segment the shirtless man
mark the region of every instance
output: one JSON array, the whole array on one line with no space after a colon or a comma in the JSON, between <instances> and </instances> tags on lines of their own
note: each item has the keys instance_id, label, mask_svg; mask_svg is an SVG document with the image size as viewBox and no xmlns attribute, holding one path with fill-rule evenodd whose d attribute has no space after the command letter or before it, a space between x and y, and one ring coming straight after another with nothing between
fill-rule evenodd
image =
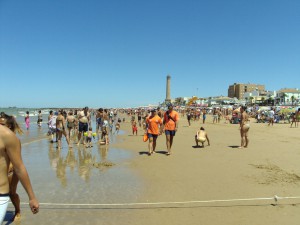
<instances>
[{"instance_id":1,"label":"shirtless man","mask_svg":"<svg viewBox=\"0 0 300 225\"><path fill-rule=\"evenodd\" d=\"M98 139L99 141L100 137L99 139L99 133L102 129L103 123L103 114L104 116L103 108L99 108L96 112L96 117L95 115L96 121L96 131Z\"/></svg>"},{"instance_id":2,"label":"shirtless man","mask_svg":"<svg viewBox=\"0 0 300 225\"><path fill-rule=\"evenodd\" d=\"M14 173L16 174L20 181L22 185L26 191L29 198L29 205L31 210L34 214L38 213L39 209L39 204L34 194L28 174L24 164L21 157L21 145L19 140L13 131L6 127L0 124L0 225L3 222L8 204L9 200L9 191L8 168L11 162L14 169Z\"/></svg>"},{"instance_id":3,"label":"shirtless man","mask_svg":"<svg viewBox=\"0 0 300 225\"><path fill-rule=\"evenodd\" d=\"M89 119L87 119L91 116L90 115L88 111L88 107L85 107L83 110L78 113L79 128L78 137L78 143L77 143L79 146L81 139L81 137L83 133L88 131L88 129ZM86 141L84 137L83 144L86 145Z\"/></svg>"},{"instance_id":4,"label":"shirtless man","mask_svg":"<svg viewBox=\"0 0 300 225\"><path fill-rule=\"evenodd\" d=\"M196 144L197 148L199 146L199 142L203 143L202 144L203 149L204 147L204 142L207 141L208 145L209 146L210 146L210 142L207 134L204 128L202 127L201 126L200 130L197 131L195 137Z\"/></svg>"},{"instance_id":5,"label":"shirtless man","mask_svg":"<svg viewBox=\"0 0 300 225\"><path fill-rule=\"evenodd\" d=\"M249 119L249 117L247 113L246 112L247 107L245 106L241 106L240 111L241 115L240 120L240 128L241 142L241 146L238 148L247 148L248 146L249 141L248 136L248 132L250 128Z\"/></svg>"}]
</instances>

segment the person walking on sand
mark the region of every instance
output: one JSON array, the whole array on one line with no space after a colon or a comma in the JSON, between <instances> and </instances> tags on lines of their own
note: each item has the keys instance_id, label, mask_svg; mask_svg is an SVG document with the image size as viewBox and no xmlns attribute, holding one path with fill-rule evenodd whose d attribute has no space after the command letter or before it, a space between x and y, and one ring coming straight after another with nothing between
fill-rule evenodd
<instances>
[{"instance_id":1,"label":"person walking on sand","mask_svg":"<svg viewBox=\"0 0 300 225\"><path fill-rule=\"evenodd\" d=\"M66 132L65 125L66 124L64 116L62 114L62 110L59 110L58 113L58 115L56 119L56 123L57 137L58 142L57 146L59 149L62 148L62 135L64 135L68 144L68 145L71 149L72 145L70 143L69 138Z\"/></svg>"},{"instance_id":2,"label":"person walking on sand","mask_svg":"<svg viewBox=\"0 0 300 225\"><path fill-rule=\"evenodd\" d=\"M30 124L30 120L29 111L26 111L25 121L26 129L29 130Z\"/></svg>"},{"instance_id":3,"label":"person walking on sand","mask_svg":"<svg viewBox=\"0 0 300 225\"><path fill-rule=\"evenodd\" d=\"M69 111L68 114L68 116L66 117L68 132L69 139L71 142L71 136L72 138L75 133L74 128L75 130L76 119L73 114L73 111Z\"/></svg>"},{"instance_id":4,"label":"person walking on sand","mask_svg":"<svg viewBox=\"0 0 300 225\"><path fill-rule=\"evenodd\" d=\"M41 128L43 119L42 115L41 110L38 111L38 115L37 124L39 128L40 126Z\"/></svg>"},{"instance_id":5,"label":"person walking on sand","mask_svg":"<svg viewBox=\"0 0 300 225\"><path fill-rule=\"evenodd\" d=\"M247 107L245 106L241 106L240 109L241 116L240 117L240 128L241 142L241 146L238 148L247 148L249 143L248 133L250 128L249 119L249 117L247 113L246 112Z\"/></svg>"},{"instance_id":6,"label":"person walking on sand","mask_svg":"<svg viewBox=\"0 0 300 225\"><path fill-rule=\"evenodd\" d=\"M202 143L202 147L204 148L204 142L207 141L209 147L210 145L210 141L208 137L207 133L203 127L201 127L200 130L197 131L195 137L196 146L198 147L199 146L199 142Z\"/></svg>"},{"instance_id":7,"label":"person walking on sand","mask_svg":"<svg viewBox=\"0 0 300 225\"><path fill-rule=\"evenodd\" d=\"M161 118L156 114L156 110L152 108L150 116L146 118L147 130L147 134L149 142L148 145L148 150L149 150L148 154L149 156L156 152L155 151L157 138L157 137L162 134L162 130L163 126L162 127L163 122Z\"/></svg>"},{"instance_id":8,"label":"person walking on sand","mask_svg":"<svg viewBox=\"0 0 300 225\"><path fill-rule=\"evenodd\" d=\"M56 119L58 115L58 114L56 111L53 116L53 111L50 111L50 115L52 115L47 118L49 118L48 125L48 130L49 128L48 134L51 135L51 143L57 142L57 138L56 123ZM54 138L54 134L55 136L55 141Z\"/></svg>"},{"instance_id":9,"label":"person walking on sand","mask_svg":"<svg viewBox=\"0 0 300 225\"><path fill-rule=\"evenodd\" d=\"M205 124L206 118L206 110L205 107L202 111L202 114L203 124Z\"/></svg>"},{"instance_id":10,"label":"person walking on sand","mask_svg":"<svg viewBox=\"0 0 300 225\"><path fill-rule=\"evenodd\" d=\"M132 124L132 132L133 136L135 133L137 137L138 133L138 129L136 121L133 121Z\"/></svg>"},{"instance_id":11,"label":"person walking on sand","mask_svg":"<svg viewBox=\"0 0 300 225\"><path fill-rule=\"evenodd\" d=\"M6 212L9 200L10 191L10 187L8 173L8 169L11 162L13 167L13 172L17 177L20 181L26 192L29 198L29 205L33 214L39 213L39 204L36 198L31 185L30 179L25 166L22 160L21 153L21 146L20 141L14 132L7 127L0 124L0 186L0 225L3 222Z\"/></svg>"},{"instance_id":12,"label":"person walking on sand","mask_svg":"<svg viewBox=\"0 0 300 225\"><path fill-rule=\"evenodd\" d=\"M85 107L83 110L78 113L79 128L78 133L78 143L77 143L79 146L81 139L81 138L83 135L83 133L88 131L88 124L89 122L88 117L89 119L88 107ZM83 144L86 145L86 141L84 137L83 138Z\"/></svg>"},{"instance_id":13,"label":"person walking on sand","mask_svg":"<svg viewBox=\"0 0 300 225\"><path fill-rule=\"evenodd\" d=\"M269 116L269 121L268 125L269 127L271 123L272 127L274 123L274 119L275 113L272 107L271 110L268 112Z\"/></svg>"},{"instance_id":14,"label":"person walking on sand","mask_svg":"<svg viewBox=\"0 0 300 225\"><path fill-rule=\"evenodd\" d=\"M189 109L187 113L188 126L190 127L191 125L191 121L190 123L192 115L191 112L191 110Z\"/></svg>"},{"instance_id":15,"label":"person walking on sand","mask_svg":"<svg viewBox=\"0 0 300 225\"><path fill-rule=\"evenodd\" d=\"M19 195L18 195L16 191L19 180L17 176L14 172L12 163L10 163L9 166L8 173L9 185L10 189L9 194L11 201L15 208L15 214L13 220L13 221L17 221L21 218L20 201ZM14 117L9 115L3 114L0 119L0 124L7 127L12 131L21 135L23 134L23 132L19 125L16 121Z\"/></svg>"},{"instance_id":16,"label":"person walking on sand","mask_svg":"<svg viewBox=\"0 0 300 225\"><path fill-rule=\"evenodd\" d=\"M173 105L171 104L168 105L168 110L164 113L164 117L163 121L165 134L166 136L167 154L168 155L172 154L171 150L173 142L173 139L177 130L178 130L178 126L179 116L177 112L173 110Z\"/></svg>"},{"instance_id":17,"label":"person walking on sand","mask_svg":"<svg viewBox=\"0 0 300 225\"><path fill-rule=\"evenodd\" d=\"M98 139L99 141L100 137L99 139L99 133L102 129L103 123L103 108L99 108L96 112L96 117L95 115L96 123L96 131Z\"/></svg>"}]
</instances>

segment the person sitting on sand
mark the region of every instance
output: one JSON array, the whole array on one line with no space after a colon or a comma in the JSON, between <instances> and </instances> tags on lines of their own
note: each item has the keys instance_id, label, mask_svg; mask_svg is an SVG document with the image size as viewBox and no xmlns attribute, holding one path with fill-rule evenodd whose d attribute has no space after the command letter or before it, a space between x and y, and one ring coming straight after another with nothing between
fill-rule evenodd
<instances>
[{"instance_id":1,"label":"person sitting on sand","mask_svg":"<svg viewBox=\"0 0 300 225\"><path fill-rule=\"evenodd\" d=\"M197 131L195 137L196 144L197 148L199 146L199 142L202 143L202 147L204 148L204 142L207 141L209 147L210 145L210 141L208 137L207 133L203 127L201 127L200 130Z\"/></svg>"}]
</instances>

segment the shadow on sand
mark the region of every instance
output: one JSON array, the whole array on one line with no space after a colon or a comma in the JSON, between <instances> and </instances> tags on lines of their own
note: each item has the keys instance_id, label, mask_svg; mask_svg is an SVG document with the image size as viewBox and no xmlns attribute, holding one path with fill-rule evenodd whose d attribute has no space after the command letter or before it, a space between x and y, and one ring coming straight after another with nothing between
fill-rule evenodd
<instances>
[{"instance_id":1,"label":"shadow on sand","mask_svg":"<svg viewBox=\"0 0 300 225\"><path fill-rule=\"evenodd\" d=\"M154 151L156 152L151 155L158 154L162 154L167 155L167 151ZM139 155L149 155L148 152L149 151L141 151L140 150Z\"/></svg>"},{"instance_id":2,"label":"shadow on sand","mask_svg":"<svg viewBox=\"0 0 300 225\"><path fill-rule=\"evenodd\" d=\"M191 147L196 148L204 148L204 146L200 146L199 144L199 146L195 145Z\"/></svg>"},{"instance_id":3,"label":"shadow on sand","mask_svg":"<svg viewBox=\"0 0 300 225\"><path fill-rule=\"evenodd\" d=\"M15 213L14 211L7 211L3 222L3 225L8 225L13 223L13 221Z\"/></svg>"},{"instance_id":4,"label":"shadow on sand","mask_svg":"<svg viewBox=\"0 0 300 225\"><path fill-rule=\"evenodd\" d=\"M229 146L227 147L234 148L239 148L241 146L231 145L233 146Z\"/></svg>"}]
</instances>

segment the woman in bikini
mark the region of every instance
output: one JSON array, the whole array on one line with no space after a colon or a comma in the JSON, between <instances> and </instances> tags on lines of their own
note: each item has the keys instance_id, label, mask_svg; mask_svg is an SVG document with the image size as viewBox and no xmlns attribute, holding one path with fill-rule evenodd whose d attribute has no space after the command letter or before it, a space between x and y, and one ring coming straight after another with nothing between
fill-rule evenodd
<instances>
[{"instance_id":1,"label":"woman in bikini","mask_svg":"<svg viewBox=\"0 0 300 225\"><path fill-rule=\"evenodd\" d=\"M62 139L62 135L64 135L66 137L66 141L67 141L69 147L70 147L71 149L72 145L70 145L69 138L66 132L65 125L65 119L63 115L62 114L62 110L59 110L58 113L58 115L56 119L56 123L57 137L58 143L57 147L60 149L62 146L62 142L61 144Z\"/></svg>"},{"instance_id":2,"label":"woman in bikini","mask_svg":"<svg viewBox=\"0 0 300 225\"><path fill-rule=\"evenodd\" d=\"M248 146L249 141L248 134L250 127L249 121L249 117L246 111L247 107L245 106L241 106L240 111L241 114L240 119L240 126L241 142L241 146L238 148L247 148Z\"/></svg>"},{"instance_id":3,"label":"woman in bikini","mask_svg":"<svg viewBox=\"0 0 300 225\"><path fill-rule=\"evenodd\" d=\"M70 111L68 114L67 119L66 117L67 123L68 132L69 140L71 140L71 136L74 136L74 131L76 119L73 114L73 111Z\"/></svg>"}]
</instances>

